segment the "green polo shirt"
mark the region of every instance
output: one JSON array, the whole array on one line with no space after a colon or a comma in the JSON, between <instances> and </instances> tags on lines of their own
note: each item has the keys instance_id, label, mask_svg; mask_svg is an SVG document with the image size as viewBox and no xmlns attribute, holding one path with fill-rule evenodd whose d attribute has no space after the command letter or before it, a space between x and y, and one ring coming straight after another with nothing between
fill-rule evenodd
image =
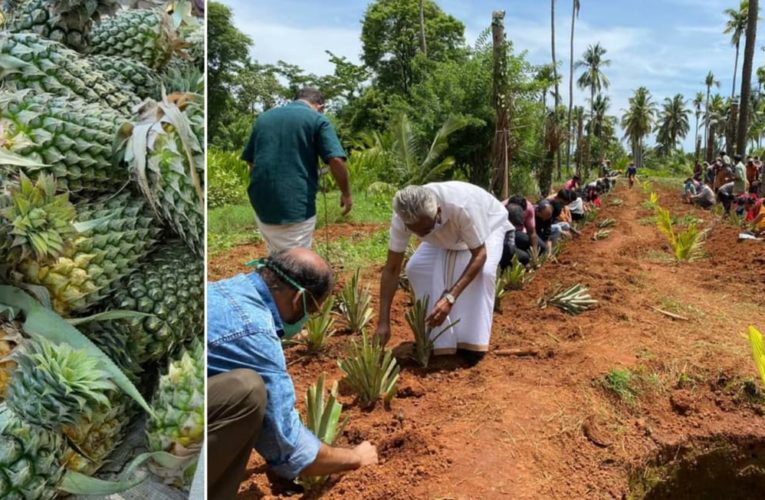
<instances>
[{"instance_id":1,"label":"green polo shirt","mask_svg":"<svg viewBox=\"0 0 765 500\"><path fill-rule=\"evenodd\" d=\"M335 131L329 120L302 101L294 101L287 105L267 111L258 117L253 127L250 138L242 154L241 159L254 163L248 189L249 200L262 223L278 225L303 222L316 214L315 200L318 187L318 157L327 162L332 158L346 156Z\"/></svg>"}]
</instances>

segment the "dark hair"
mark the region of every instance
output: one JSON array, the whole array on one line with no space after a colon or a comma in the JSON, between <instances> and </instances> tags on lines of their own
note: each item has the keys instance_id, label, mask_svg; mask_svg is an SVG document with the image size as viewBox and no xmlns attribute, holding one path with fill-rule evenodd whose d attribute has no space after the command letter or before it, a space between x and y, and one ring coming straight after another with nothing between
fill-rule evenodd
<instances>
[{"instance_id":1,"label":"dark hair","mask_svg":"<svg viewBox=\"0 0 765 500\"><path fill-rule=\"evenodd\" d=\"M519 206L525 211L528 207L528 202L525 197L521 194L516 194L509 198L508 203L509 204L511 204Z\"/></svg>"},{"instance_id":2,"label":"dark hair","mask_svg":"<svg viewBox=\"0 0 765 500\"><path fill-rule=\"evenodd\" d=\"M303 87L298 93L296 97L297 101L301 99L317 105L323 105L325 101L323 96L321 92L315 88L311 87Z\"/></svg>"},{"instance_id":3,"label":"dark hair","mask_svg":"<svg viewBox=\"0 0 765 500\"><path fill-rule=\"evenodd\" d=\"M537 211L541 211L548 207L553 208L554 208L552 203L548 200L546 199L542 199L544 200L541 200L537 203L536 208Z\"/></svg>"},{"instance_id":4,"label":"dark hair","mask_svg":"<svg viewBox=\"0 0 765 500\"><path fill-rule=\"evenodd\" d=\"M578 181L580 180L580 176L579 175L575 175L571 178L574 180Z\"/></svg>"},{"instance_id":5,"label":"dark hair","mask_svg":"<svg viewBox=\"0 0 765 500\"><path fill-rule=\"evenodd\" d=\"M522 226L524 223L524 210L519 205L515 204L508 204L507 208L508 214L508 220L516 227Z\"/></svg>"},{"instance_id":6,"label":"dark hair","mask_svg":"<svg viewBox=\"0 0 765 500\"><path fill-rule=\"evenodd\" d=\"M737 155L734 155L734 160L736 163L741 162L742 158L743 157L739 154L735 154Z\"/></svg>"},{"instance_id":7,"label":"dark hair","mask_svg":"<svg viewBox=\"0 0 765 500\"><path fill-rule=\"evenodd\" d=\"M266 269L269 273L263 278L270 283L274 283L274 280L294 288L295 287L282 277L283 274L306 289L311 296L318 302L329 293L333 285L333 276L330 266L312 266L303 260L298 258L289 250L282 250L272 255L266 259Z\"/></svg>"}]
</instances>

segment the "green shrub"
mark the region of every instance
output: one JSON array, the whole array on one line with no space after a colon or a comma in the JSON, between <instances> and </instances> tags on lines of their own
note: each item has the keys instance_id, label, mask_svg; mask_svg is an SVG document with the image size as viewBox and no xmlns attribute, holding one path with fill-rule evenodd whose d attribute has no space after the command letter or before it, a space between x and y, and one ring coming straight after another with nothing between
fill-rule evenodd
<instances>
[{"instance_id":1,"label":"green shrub","mask_svg":"<svg viewBox=\"0 0 765 500\"><path fill-rule=\"evenodd\" d=\"M248 174L248 169L246 163L240 160L238 153L211 148L208 152L208 188L207 192L209 209L227 205L242 204L247 199L246 190Z\"/></svg>"}]
</instances>

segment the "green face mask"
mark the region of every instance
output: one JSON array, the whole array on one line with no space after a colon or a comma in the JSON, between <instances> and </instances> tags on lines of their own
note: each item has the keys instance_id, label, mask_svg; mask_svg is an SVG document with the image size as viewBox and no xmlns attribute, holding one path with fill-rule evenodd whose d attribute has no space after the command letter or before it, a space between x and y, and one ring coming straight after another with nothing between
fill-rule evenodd
<instances>
[{"instance_id":1,"label":"green face mask","mask_svg":"<svg viewBox=\"0 0 765 500\"><path fill-rule=\"evenodd\" d=\"M268 259L256 259L245 264L258 270L265 268L272 270L284 280L296 289L302 295L303 315L297 322L293 323L282 322L283 326L284 338L290 338L296 335L302 331L304 325L309 318L306 301L306 290L276 267L269 265Z\"/></svg>"}]
</instances>

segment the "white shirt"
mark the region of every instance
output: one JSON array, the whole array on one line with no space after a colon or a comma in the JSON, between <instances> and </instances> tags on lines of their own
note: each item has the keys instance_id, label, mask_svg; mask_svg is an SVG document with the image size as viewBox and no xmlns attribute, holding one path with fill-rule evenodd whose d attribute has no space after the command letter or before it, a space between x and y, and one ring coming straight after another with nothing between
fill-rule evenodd
<instances>
[{"instance_id":1,"label":"white shirt","mask_svg":"<svg viewBox=\"0 0 765 500\"><path fill-rule=\"evenodd\" d=\"M441 222L422 240L441 248L452 250L476 249L485 243L490 234L500 229L506 232L513 228L508 219L507 210L494 196L477 186L465 182L449 181L450 182L431 183L424 186L435 194L438 206L441 210L440 216ZM389 250L399 253L404 252L413 233L407 229L400 217L394 213L391 224Z\"/></svg>"},{"instance_id":2,"label":"white shirt","mask_svg":"<svg viewBox=\"0 0 765 500\"><path fill-rule=\"evenodd\" d=\"M571 212L575 214L583 214L584 212L584 208L583 201L581 197L578 197L577 199L569 204L568 207Z\"/></svg>"}]
</instances>

